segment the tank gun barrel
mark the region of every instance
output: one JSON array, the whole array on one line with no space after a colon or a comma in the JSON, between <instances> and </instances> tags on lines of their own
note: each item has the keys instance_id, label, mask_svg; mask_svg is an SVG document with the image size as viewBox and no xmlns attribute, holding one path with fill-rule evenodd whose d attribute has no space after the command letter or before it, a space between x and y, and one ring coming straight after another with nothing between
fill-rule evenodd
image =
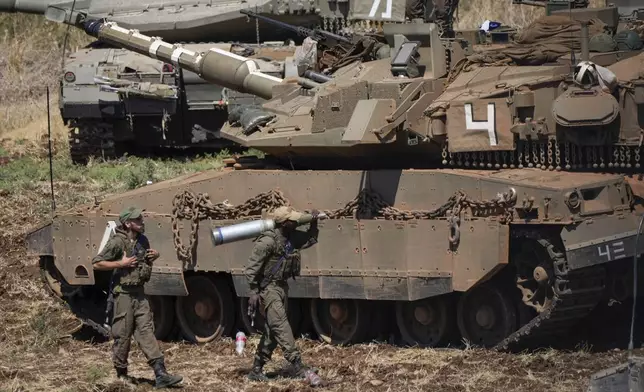
<instances>
[{"instance_id":1,"label":"tank gun barrel","mask_svg":"<svg viewBox=\"0 0 644 392\"><path fill-rule=\"evenodd\" d=\"M204 53L197 53L177 45L173 45L160 39L144 35L135 30L130 30L120 27L116 23L103 20L93 20L85 22L84 27L85 32L101 40L149 57L171 63L178 67L194 72L206 81L243 93L253 94L266 99L272 98L272 87L282 83L282 79L259 72L259 66L255 61L217 48L212 48Z\"/></svg>"},{"instance_id":2,"label":"tank gun barrel","mask_svg":"<svg viewBox=\"0 0 644 392\"><path fill-rule=\"evenodd\" d=\"M263 16L248 10L240 10L240 13L277 26L294 32L301 36L309 37L317 41L335 41L349 44L353 44L351 40L342 36L328 32L315 29L314 30L303 27L291 25L290 24L275 20L271 18Z\"/></svg>"},{"instance_id":3,"label":"tank gun barrel","mask_svg":"<svg viewBox=\"0 0 644 392\"><path fill-rule=\"evenodd\" d=\"M0 13L22 13L44 15L46 19L55 22L68 24L76 26L85 19L91 0L76 0L73 4L73 8L71 2L55 2L58 0L0 0Z\"/></svg>"},{"instance_id":4,"label":"tank gun barrel","mask_svg":"<svg viewBox=\"0 0 644 392\"><path fill-rule=\"evenodd\" d=\"M49 2L42 0L0 0L0 12L17 12L37 14L44 14L49 5Z\"/></svg>"},{"instance_id":5,"label":"tank gun barrel","mask_svg":"<svg viewBox=\"0 0 644 392\"><path fill-rule=\"evenodd\" d=\"M569 4L570 8L575 9L584 8L588 8L589 0L555 0L557 1L549 0L512 0L512 5L525 5L541 7L545 8L551 5L559 5L567 3Z\"/></svg>"},{"instance_id":6,"label":"tank gun barrel","mask_svg":"<svg viewBox=\"0 0 644 392\"><path fill-rule=\"evenodd\" d=\"M546 3L544 1L534 0L513 0L511 4L518 5L527 5L541 7L546 7Z\"/></svg>"}]
</instances>

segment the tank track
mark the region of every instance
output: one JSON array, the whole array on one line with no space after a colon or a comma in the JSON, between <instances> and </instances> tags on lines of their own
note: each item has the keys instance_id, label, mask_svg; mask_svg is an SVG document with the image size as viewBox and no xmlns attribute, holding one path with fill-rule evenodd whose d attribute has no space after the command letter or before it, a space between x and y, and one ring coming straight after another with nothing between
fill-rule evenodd
<instances>
[{"instance_id":1,"label":"tank track","mask_svg":"<svg viewBox=\"0 0 644 392\"><path fill-rule=\"evenodd\" d=\"M62 304L68 308L77 319L85 325L89 326L101 335L105 337L109 338L109 330L100 323L94 320L104 318L104 308L100 299L96 298L96 288L91 286L87 287L72 286L66 283L58 271L53 265L53 260L46 257L41 257L39 264L40 279L47 293L53 300ZM52 284L60 284L59 289L53 289ZM48 275L50 275L52 282L48 282Z\"/></svg>"},{"instance_id":2,"label":"tank track","mask_svg":"<svg viewBox=\"0 0 644 392\"><path fill-rule=\"evenodd\" d=\"M494 349L501 351L510 350L519 345L525 347L536 343L539 338L546 336L551 337L565 333L571 327L589 314L601 300L604 290L605 269L603 265L595 266L572 271L568 267L564 254L556 250L555 246L549 240L539 239L538 241L548 252L552 260L555 276L553 288L554 296L551 306L496 345Z\"/></svg>"},{"instance_id":3,"label":"tank track","mask_svg":"<svg viewBox=\"0 0 644 392\"><path fill-rule=\"evenodd\" d=\"M71 158L74 163L78 163L85 164L91 158L99 158L110 159L116 157L116 150L113 132L113 125L109 122L98 119L74 119L69 121L69 149Z\"/></svg>"},{"instance_id":4,"label":"tank track","mask_svg":"<svg viewBox=\"0 0 644 392\"><path fill-rule=\"evenodd\" d=\"M84 299L78 300L72 297L63 299L67 305L73 313L83 324L88 326L105 338L110 338L110 333L108 329L101 324L97 322L90 316L86 310L89 307L86 305L93 305L94 309L102 307L91 301Z\"/></svg>"}]
</instances>

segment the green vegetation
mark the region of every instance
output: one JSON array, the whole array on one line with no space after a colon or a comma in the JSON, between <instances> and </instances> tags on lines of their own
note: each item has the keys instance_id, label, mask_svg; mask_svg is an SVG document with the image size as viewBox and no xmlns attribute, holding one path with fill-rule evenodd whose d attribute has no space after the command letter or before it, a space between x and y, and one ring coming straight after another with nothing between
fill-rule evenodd
<instances>
[{"instance_id":1,"label":"green vegetation","mask_svg":"<svg viewBox=\"0 0 644 392\"><path fill-rule=\"evenodd\" d=\"M59 183L81 185L92 191L102 193L111 193L133 189L146 185L147 181L158 182L184 174L200 171L219 168L223 166L222 157L230 154L223 153L216 155L207 155L184 161L178 160L156 160L145 158L127 157L122 160L90 163L86 166L74 165L68 157L59 155L53 158L54 183ZM24 190L33 190L43 182L50 182L49 162L47 158L22 157L7 164L0 174L0 188L13 193L18 193Z\"/></svg>"},{"instance_id":2,"label":"green vegetation","mask_svg":"<svg viewBox=\"0 0 644 392\"><path fill-rule=\"evenodd\" d=\"M204 155L184 160L174 159L168 160L132 157L127 157L111 161L91 161L87 166L73 165L66 149L61 148L53 158L53 174L56 211L60 212L94 202L96 198L145 186L150 182L154 183L184 175L212 169L219 169L224 166L223 158L231 155L225 150L215 155ZM41 223L52 214L52 207L49 160L45 154L25 154L0 167L0 210L4 211L0 218L0 240L5 236L18 239L24 234L25 229ZM255 151L250 151L245 154L262 155Z\"/></svg>"}]
</instances>

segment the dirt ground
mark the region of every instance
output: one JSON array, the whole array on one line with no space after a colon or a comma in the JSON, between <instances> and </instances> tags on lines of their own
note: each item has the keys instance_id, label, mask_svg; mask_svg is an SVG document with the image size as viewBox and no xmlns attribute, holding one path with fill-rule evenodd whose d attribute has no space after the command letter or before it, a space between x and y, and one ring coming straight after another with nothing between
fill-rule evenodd
<instances>
[{"instance_id":1,"label":"dirt ground","mask_svg":"<svg viewBox=\"0 0 644 392\"><path fill-rule=\"evenodd\" d=\"M615 349L593 354L587 348L571 351L548 349L531 353L510 354L478 349L426 349L402 348L384 344L365 344L346 347L329 346L312 340L300 339L298 343L306 363L317 368L325 384L315 390L340 391L499 391L585 391L591 374L601 369L623 362L627 356L627 351ZM38 279L37 259L25 256L21 243L4 241L0 255L4 265L0 273L0 391L152 391L153 374L135 343L130 358L130 374L139 379L137 384L125 384L115 379L110 360L111 342L100 339L84 330L72 336L65 333L77 323L66 308L51 297ZM250 369L258 337L252 336L242 356L235 354L233 341L228 339L200 346L184 343L162 343L168 370L184 376L183 391L305 391L314 390L301 381L276 378L266 384L248 381L244 376ZM278 349L266 371L275 371L285 364Z\"/></svg>"}]
</instances>

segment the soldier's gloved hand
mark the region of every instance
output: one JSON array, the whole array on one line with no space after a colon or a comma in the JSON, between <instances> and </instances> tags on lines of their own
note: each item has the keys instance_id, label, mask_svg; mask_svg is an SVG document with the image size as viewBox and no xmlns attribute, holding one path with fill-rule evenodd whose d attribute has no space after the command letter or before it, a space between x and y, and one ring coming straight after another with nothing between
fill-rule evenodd
<instances>
[{"instance_id":1,"label":"soldier's gloved hand","mask_svg":"<svg viewBox=\"0 0 644 392\"><path fill-rule=\"evenodd\" d=\"M148 261L153 261L157 259L160 256L158 251L157 251L153 249L148 249L145 256Z\"/></svg>"},{"instance_id":2,"label":"soldier's gloved hand","mask_svg":"<svg viewBox=\"0 0 644 392\"><path fill-rule=\"evenodd\" d=\"M255 293L252 293L250 297L248 302L249 310L248 309L249 315L250 315L254 314L258 308L259 302L259 295Z\"/></svg>"},{"instance_id":3,"label":"soldier's gloved hand","mask_svg":"<svg viewBox=\"0 0 644 392\"><path fill-rule=\"evenodd\" d=\"M320 212L318 211L320 210L314 209L311 212L312 217L313 215L313 219L317 219Z\"/></svg>"}]
</instances>

